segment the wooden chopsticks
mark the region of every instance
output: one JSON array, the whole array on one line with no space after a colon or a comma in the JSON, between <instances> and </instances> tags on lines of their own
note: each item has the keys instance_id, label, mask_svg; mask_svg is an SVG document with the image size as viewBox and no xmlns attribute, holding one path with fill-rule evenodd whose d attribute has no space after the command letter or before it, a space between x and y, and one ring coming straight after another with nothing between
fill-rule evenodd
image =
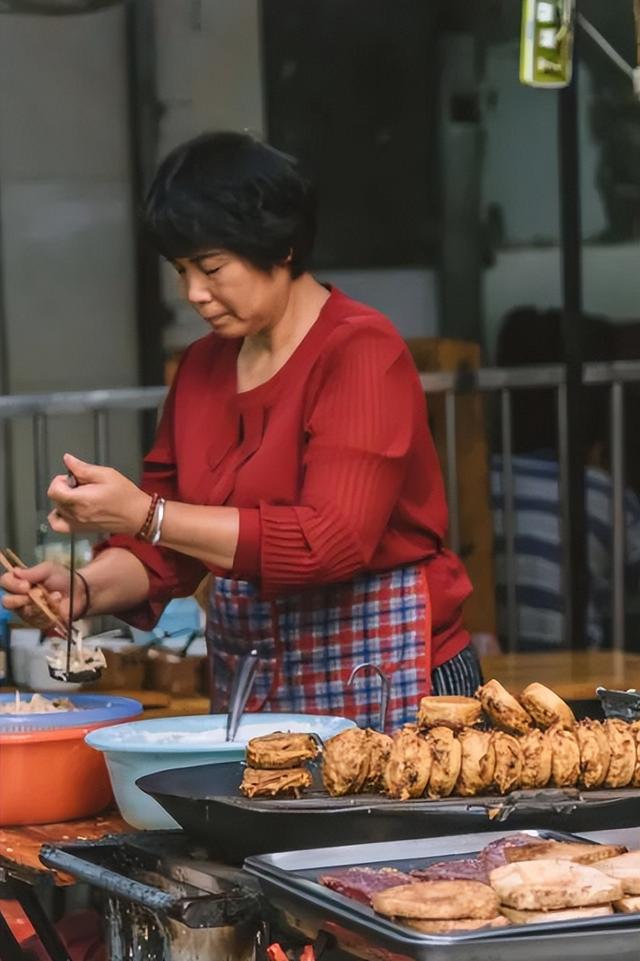
<instances>
[{"instance_id":1,"label":"wooden chopsticks","mask_svg":"<svg viewBox=\"0 0 640 961\"><path fill-rule=\"evenodd\" d=\"M36 585L28 591L28 596L44 615L50 623L55 633L65 640L68 635L67 625L52 607L48 594L44 588ZM4 552L0 551L0 564L11 574L15 568L23 568L27 567L11 549L5 548Z\"/></svg>"}]
</instances>

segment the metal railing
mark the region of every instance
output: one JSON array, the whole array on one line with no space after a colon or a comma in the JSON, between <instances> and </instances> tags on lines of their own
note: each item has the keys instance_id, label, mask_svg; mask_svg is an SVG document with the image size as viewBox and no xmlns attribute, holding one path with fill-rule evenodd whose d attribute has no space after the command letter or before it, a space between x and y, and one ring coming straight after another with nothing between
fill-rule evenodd
<instances>
[{"instance_id":1,"label":"metal railing","mask_svg":"<svg viewBox=\"0 0 640 961\"><path fill-rule=\"evenodd\" d=\"M444 394L446 449L446 471L450 521L449 540L453 550L460 551L460 519L456 441L457 398L462 394L478 393L499 396L499 417L502 440L504 540L505 546L507 638L510 650L517 650L517 628L515 526L511 407L513 391L529 388L546 388L555 392L557 417L561 537L565 548L569 541L569 517L567 489L569 431L565 367L561 365L538 365L518 368L484 368L473 371L421 373L421 381L426 394ZM48 419L55 415L90 415L93 419L94 456L97 463L110 463L109 413L117 411L146 411L156 409L165 397L166 387L155 387L7 396L0 396L0 429L14 418L31 418L37 512L46 510L48 447ZM612 619L613 647L623 649L625 641L624 385L640 382L639 362L591 363L583 367L584 386L608 386L610 390L611 475L613 496ZM571 575L566 548L563 552L562 591L566 597L570 591Z\"/></svg>"},{"instance_id":2,"label":"metal railing","mask_svg":"<svg viewBox=\"0 0 640 961\"><path fill-rule=\"evenodd\" d=\"M566 370L563 365L536 365L529 367L479 369L475 371L421 373L421 381L426 394L445 394L446 439L446 470L450 521L449 538L453 550L460 551L460 535L456 434L456 397L462 393L498 393L500 397L500 423L502 440L504 537L505 547L507 640L510 650L517 650L517 628L515 525L511 409L512 393L520 389L545 388L555 391L557 416L561 539L564 546L561 590L568 597L571 587L571 572L568 561L569 528L568 479L568 446L569 428L567 409ZM614 649L623 650L625 643L625 525L624 502L625 480L624 437L624 384L640 382L640 361L620 361L608 363L590 363L583 366L583 386L608 386L610 390L610 430L612 502L612 642Z\"/></svg>"}]
</instances>

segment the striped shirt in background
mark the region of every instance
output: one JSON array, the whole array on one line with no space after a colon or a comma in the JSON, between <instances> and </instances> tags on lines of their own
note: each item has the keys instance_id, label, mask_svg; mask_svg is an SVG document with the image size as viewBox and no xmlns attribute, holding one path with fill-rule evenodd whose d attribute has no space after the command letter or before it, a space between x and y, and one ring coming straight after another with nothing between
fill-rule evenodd
<instances>
[{"instance_id":1,"label":"striped shirt in background","mask_svg":"<svg viewBox=\"0 0 640 961\"><path fill-rule=\"evenodd\" d=\"M516 590L519 650L543 650L568 646L564 626L561 527L558 462L550 456L540 455L513 456ZM586 618L587 643L589 647L600 647L607 641L611 607L613 528L613 490L610 476L605 470L588 467L585 472L589 596ZM491 490L494 521L499 628L499 637L506 638L506 593L502 457L498 455L492 459ZM635 587L640 569L640 500L628 488L625 493L625 549L626 581Z\"/></svg>"}]
</instances>

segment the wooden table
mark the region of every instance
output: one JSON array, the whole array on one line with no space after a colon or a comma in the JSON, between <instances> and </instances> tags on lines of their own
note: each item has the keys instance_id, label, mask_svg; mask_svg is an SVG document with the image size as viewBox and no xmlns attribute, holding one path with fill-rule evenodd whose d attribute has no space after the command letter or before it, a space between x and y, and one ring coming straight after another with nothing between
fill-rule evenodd
<instances>
[{"instance_id":1,"label":"wooden table","mask_svg":"<svg viewBox=\"0 0 640 961\"><path fill-rule=\"evenodd\" d=\"M592 700L596 698L595 687L600 686L616 689L640 688L640 654L629 654L611 651L564 651L549 653L521 653L492 655L481 658L485 679L496 677L509 691L517 694L531 682L537 681L551 688L566 700Z\"/></svg>"},{"instance_id":2,"label":"wooden table","mask_svg":"<svg viewBox=\"0 0 640 961\"><path fill-rule=\"evenodd\" d=\"M98 840L109 834L129 833L131 829L114 811L88 819L44 825L35 825L0 828L0 958L4 961L24 961L24 955L17 939L36 933L52 961L72 961L51 919L53 912L45 909L45 902L52 902L52 895L57 894L57 901L75 884L75 879L46 867L40 862L39 854L42 844L59 844L66 842ZM16 921L20 921L20 934L16 932Z\"/></svg>"}]
</instances>

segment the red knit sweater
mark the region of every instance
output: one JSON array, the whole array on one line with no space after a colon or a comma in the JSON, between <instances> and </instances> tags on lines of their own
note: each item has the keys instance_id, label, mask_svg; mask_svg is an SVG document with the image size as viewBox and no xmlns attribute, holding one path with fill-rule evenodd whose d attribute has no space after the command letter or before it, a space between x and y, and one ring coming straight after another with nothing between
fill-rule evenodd
<instances>
[{"instance_id":1,"label":"red knit sweater","mask_svg":"<svg viewBox=\"0 0 640 961\"><path fill-rule=\"evenodd\" d=\"M314 325L285 365L266 383L238 395L236 388L236 360L242 341L221 339L212 332L192 345L185 354L167 400L153 449L145 459L142 486L167 498L202 505L230 505L240 509L239 539L232 572L213 571L221 575L259 582L264 596L299 590L313 584L346 581L363 570L382 571L425 560L432 602L433 667L452 657L469 642L461 623L460 607L472 588L460 560L442 546L448 521L441 473L426 417L425 400L411 356L393 325L381 314L333 289ZM149 603L127 613L127 621L150 628L170 597L191 593L207 570L202 563L168 549L155 548L119 534L101 546L125 546L147 566L151 587Z\"/></svg>"}]
</instances>

